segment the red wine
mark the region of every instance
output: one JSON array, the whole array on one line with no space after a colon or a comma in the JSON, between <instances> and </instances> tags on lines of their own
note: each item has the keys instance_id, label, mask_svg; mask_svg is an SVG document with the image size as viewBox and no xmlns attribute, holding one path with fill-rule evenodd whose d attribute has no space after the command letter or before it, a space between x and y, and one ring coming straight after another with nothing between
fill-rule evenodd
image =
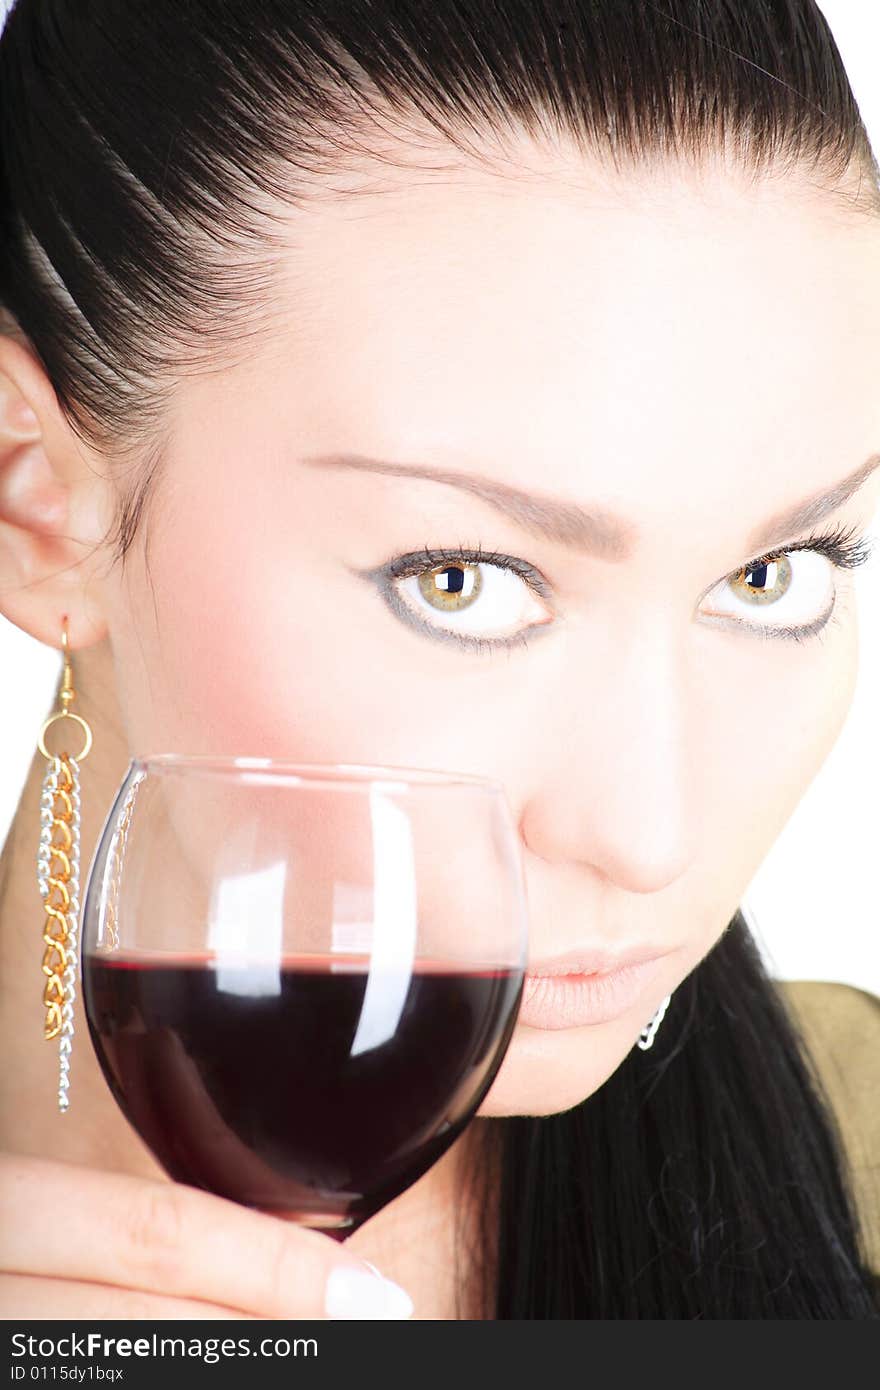
<instances>
[{"instance_id":1,"label":"red wine","mask_svg":"<svg viewBox=\"0 0 880 1390\"><path fill-rule=\"evenodd\" d=\"M455 1141L493 1082L513 1030L523 982L523 971L502 968L465 971L426 961L415 962L412 973L385 974L366 957L290 956L268 963L230 963L210 955L155 954L83 956L83 995L90 1032L102 1069L120 1107L171 1178L269 1212L309 1222L342 1240L418 1177Z\"/></svg>"}]
</instances>

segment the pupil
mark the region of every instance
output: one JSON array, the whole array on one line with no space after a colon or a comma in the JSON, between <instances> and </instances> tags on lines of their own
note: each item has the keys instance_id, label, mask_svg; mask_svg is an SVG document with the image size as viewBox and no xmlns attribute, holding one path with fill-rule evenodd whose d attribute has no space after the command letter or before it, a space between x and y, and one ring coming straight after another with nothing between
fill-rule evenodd
<instances>
[{"instance_id":1,"label":"pupil","mask_svg":"<svg viewBox=\"0 0 880 1390\"><path fill-rule=\"evenodd\" d=\"M766 584L769 565L764 563L764 565L753 567L747 576L747 582L752 587L759 588ZM752 577L758 575L757 579Z\"/></svg>"},{"instance_id":2,"label":"pupil","mask_svg":"<svg viewBox=\"0 0 880 1390\"><path fill-rule=\"evenodd\" d=\"M464 586L464 571L459 567L450 567L442 572L445 576L452 576L451 580L448 577L445 586L447 592L454 593L461 593Z\"/></svg>"}]
</instances>

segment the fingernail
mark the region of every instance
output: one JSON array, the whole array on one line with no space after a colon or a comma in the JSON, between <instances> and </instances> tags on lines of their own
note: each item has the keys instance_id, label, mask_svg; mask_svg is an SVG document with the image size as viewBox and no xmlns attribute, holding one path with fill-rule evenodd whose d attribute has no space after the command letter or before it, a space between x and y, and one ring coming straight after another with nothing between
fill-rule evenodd
<instances>
[{"instance_id":1,"label":"fingernail","mask_svg":"<svg viewBox=\"0 0 880 1390\"><path fill-rule=\"evenodd\" d=\"M340 1265L333 1269L326 1285L325 1308L329 1319L398 1319L410 1317L414 1306L410 1297L400 1286L380 1275L373 1265L369 1269L351 1265Z\"/></svg>"}]
</instances>

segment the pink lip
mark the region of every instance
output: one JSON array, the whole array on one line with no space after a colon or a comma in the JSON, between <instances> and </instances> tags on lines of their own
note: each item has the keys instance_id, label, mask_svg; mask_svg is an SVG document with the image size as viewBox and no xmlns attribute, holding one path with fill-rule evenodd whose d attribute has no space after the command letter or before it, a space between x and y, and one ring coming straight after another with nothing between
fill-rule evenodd
<instances>
[{"instance_id":1,"label":"pink lip","mask_svg":"<svg viewBox=\"0 0 880 1390\"><path fill-rule=\"evenodd\" d=\"M663 956L652 958L604 973L563 973L561 968L550 974L546 964L541 967L542 974L529 973L526 977L517 1022L528 1027L549 1030L558 1030L608 1022L618 1018L632 1008L661 971Z\"/></svg>"},{"instance_id":2,"label":"pink lip","mask_svg":"<svg viewBox=\"0 0 880 1390\"><path fill-rule=\"evenodd\" d=\"M585 975L609 975L623 968L653 960L670 953L672 948L662 948L654 944L645 943L614 953L597 949L586 949L575 950L544 960L530 962L526 969L529 976Z\"/></svg>"}]
</instances>

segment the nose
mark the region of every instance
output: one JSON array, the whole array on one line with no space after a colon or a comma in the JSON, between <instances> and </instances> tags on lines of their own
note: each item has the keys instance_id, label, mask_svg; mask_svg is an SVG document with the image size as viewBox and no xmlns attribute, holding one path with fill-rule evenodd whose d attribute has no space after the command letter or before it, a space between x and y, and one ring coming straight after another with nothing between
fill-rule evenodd
<instances>
[{"instance_id":1,"label":"nose","mask_svg":"<svg viewBox=\"0 0 880 1390\"><path fill-rule=\"evenodd\" d=\"M630 893L655 893L675 881L688 867L694 855L698 827L708 808L699 804L695 762L699 745L699 712L682 645L658 624L646 624L622 639L610 640L584 660L582 635L563 679L555 682L555 695L544 706L546 739L535 753L537 771L523 804L519 833L530 851L549 863L581 863Z\"/></svg>"}]
</instances>

